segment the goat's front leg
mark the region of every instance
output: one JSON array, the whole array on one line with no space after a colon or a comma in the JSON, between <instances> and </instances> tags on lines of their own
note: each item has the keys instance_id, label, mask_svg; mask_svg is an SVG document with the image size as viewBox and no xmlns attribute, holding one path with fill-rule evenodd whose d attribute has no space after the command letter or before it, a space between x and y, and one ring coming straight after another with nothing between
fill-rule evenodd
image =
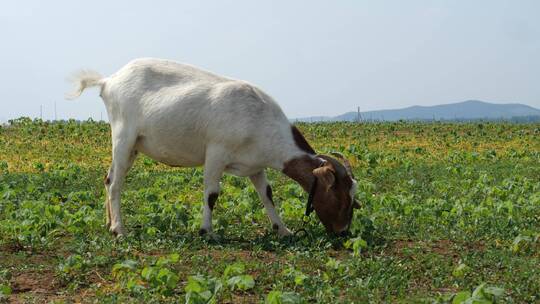
<instances>
[{"instance_id":1,"label":"goat's front leg","mask_svg":"<svg viewBox=\"0 0 540 304\"><path fill-rule=\"evenodd\" d=\"M224 170L224 166L221 159L207 158L205 162L204 171L204 202L201 229L200 227L199 233L201 236L207 234L212 234L212 212L216 202L219 195L220 187L220 180L222 176Z\"/></svg>"},{"instance_id":2,"label":"goat's front leg","mask_svg":"<svg viewBox=\"0 0 540 304\"><path fill-rule=\"evenodd\" d=\"M264 171L262 171L249 177L255 187L264 206L266 210L268 216L272 224L273 230L277 232L281 236L286 236L292 234L289 229L285 226L276 211L273 200L272 190L266 178Z\"/></svg>"}]
</instances>

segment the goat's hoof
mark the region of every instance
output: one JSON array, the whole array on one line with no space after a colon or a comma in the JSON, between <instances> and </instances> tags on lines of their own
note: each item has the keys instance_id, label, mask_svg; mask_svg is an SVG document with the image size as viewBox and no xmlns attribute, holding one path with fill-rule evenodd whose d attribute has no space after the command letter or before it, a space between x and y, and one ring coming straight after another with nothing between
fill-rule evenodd
<instances>
[{"instance_id":1,"label":"goat's hoof","mask_svg":"<svg viewBox=\"0 0 540 304\"><path fill-rule=\"evenodd\" d=\"M206 230L208 229L202 228L199 231L199 236L203 237L203 238L208 240L211 241L218 241L219 239L218 235L217 235L211 231Z\"/></svg>"},{"instance_id":2,"label":"goat's hoof","mask_svg":"<svg viewBox=\"0 0 540 304\"><path fill-rule=\"evenodd\" d=\"M126 232L123 226L118 225L114 227L112 226L109 227L110 232L116 237L119 238L124 237L126 234Z\"/></svg>"},{"instance_id":3,"label":"goat's hoof","mask_svg":"<svg viewBox=\"0 0 540 304\"><path fill-rule=\"evenodd\" d=\"M281 237L285 237L293 235L293 233L289 230L286 228L280 231L278 231L278 235Z\"/></svg>"},{"instance_id":4,"label":"goat's hoof","mask_svg":"<svg viewBox=\"0 0 540 304\"><path fill-rule=\"evenodd\" d=\"M199 236L203 236L207 234L208 232L206 229L202 228L201 228L198 233L199 233Z\"/></svg>"},{"instance_id":5,"label":"goat's hoof","mask_svg":"<svg viewBox=\"0 0 540 304\"><path fill-rule=\"evenodd\" d=\"M283 226L283 227L278 226L277 224L273 224L272 229L281 237L283 237L293 235L293 233L287 228Z\"/></svg>"}]
</instances>

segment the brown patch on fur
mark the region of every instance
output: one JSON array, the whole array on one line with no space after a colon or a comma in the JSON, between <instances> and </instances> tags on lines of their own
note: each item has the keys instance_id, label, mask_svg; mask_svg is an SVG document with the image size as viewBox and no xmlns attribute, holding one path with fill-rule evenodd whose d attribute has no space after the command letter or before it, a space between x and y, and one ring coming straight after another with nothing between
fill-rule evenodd
<instances>
[{"instance_id":1,"label":"brown patch on fur","mask_svg":"<svg viewBox=\"0 0 540 304\"><path fill-rule=\"evenodd\" d=\"M310 192L316 177L322 185L313 190L313 198L312 205L322 223L329 232L340 232L349 225L352 218L353 208L353 203L350 196L350 190L352 186L352 180L341 163L329 156L320 155L316 159L307 155L287 161L284 165L283 173L298 182L306 192ZM321 163L321 158L327 163Z\"/></svg>"},{"instance_id":2,"label":"brown patch on fur","mask_svg":"<svg viewBox=\"0 0 540 304\"><path fill-rule=\"evenodd\" d=\"M311 147L305 138L301 133L296 126L292 125L291 124L291 128L294 141L298 148L307 153L310 154L314 155L315 153L314 149Z\"/></svg>"},{"instance_id":3,"label":"brown patch on fur","mask_svg":"<svg viewBox=\"0 0 540 304\"><path fill-rule=\"evenodd\" d=\"M313 173L324 183L324 187L318 187L315 192L313 206L320 220L329 232L338 232L345 228L350 222L352 218L352 202L349 193L350 188L352 185L352 181L345 172L340 174L338 173L339 169L335 163L330 161L328 156L323 158L328 161L323 167L315 169Z\"/></svg>"},{"instance_id":4,"label":"brown patch on fur","mask_svg":"<svg viewBox=\"0 0 540 304\"><path fill-rule=\"evenodd\" d=\"M321 160L306 155L300 157L294 158L284 163L283 173L300 184L305 191L309 192L315 177L313 176L312 171L317 168L321 165Z\"/></svg>"},{"instance_id":5,"label":"brown patch on fur","mask_svg":"<svg viewBox=\"0 0 540 304\"><path fill-rule=\"evenodd\" d=\"M335 172L332 166L326 165L325 166L318 168L317 168L312 171L313 175L317 178L320 185L324 188L327 193L330 189L335 183L336 178L335 177Z\"/></svg>"},{"instance_id":6,"label":"brown patch on fur","mask_svg":"<svg viewBox=\"0 0 540 304\"><path fill-rule=\"evenodd\" d=\"M107 173L104 178L104 184L106 185L110 185L110 179Z\"/></svg>"}]
</instances>

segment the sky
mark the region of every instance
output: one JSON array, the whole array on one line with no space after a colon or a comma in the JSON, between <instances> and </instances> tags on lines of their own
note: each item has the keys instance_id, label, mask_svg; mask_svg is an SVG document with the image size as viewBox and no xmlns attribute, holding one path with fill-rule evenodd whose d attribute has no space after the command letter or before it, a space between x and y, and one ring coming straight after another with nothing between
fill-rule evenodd
<instances>
[{"instance_id":1,"label":"sky","mask_svg":"<svg viewBox=\"0 0 540 304\"><path fill-rule=\"evenodd\" d=\"M73 88L66 80L70 74L82 68L94 69L104 75L111 74L133 59L141 57L165 58L192 64L222 75L249 81L273 96L289 118L322 115L338 115L361 107L361 111L407 107L413 105L434 105L474 99L498 103L517 102L540 108L540 1L455 0L363 1L269 1L101 1L29 1L0 1L0 122L22 116L39 117L41 106L43 119L54 119L54 104L58 119L106 118L106 111L96 89L88 90L76 101L66 101L63 96Z\"/></svg>"}]
</instances>

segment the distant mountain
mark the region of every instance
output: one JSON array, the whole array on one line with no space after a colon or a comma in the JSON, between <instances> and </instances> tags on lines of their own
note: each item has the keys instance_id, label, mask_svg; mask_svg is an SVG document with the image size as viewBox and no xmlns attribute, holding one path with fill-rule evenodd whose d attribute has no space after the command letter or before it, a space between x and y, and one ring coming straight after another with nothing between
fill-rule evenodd
<instances>
[{"instance_id":1,"label":"distant mountain","mask_svg":"<svg viewBox=\"0 0 540 304\"><path fill-rule=\"evenodd\" d=\"M432 106L413 106L401 109L370 111L360 113L363 120L379 120L394 121L402 119L407 120L469 120L484 119L488 120L499 119L508 119L525 116L540 116L540 110L526 105L517 103L501 104L497 104L474 100L469 100L463 102ZM293 119L295 121L302 121L306 122L315 121L356 121L358 116L357 112L349 112L335 117L322 116Z\"/></svg>"}]
</instances>

